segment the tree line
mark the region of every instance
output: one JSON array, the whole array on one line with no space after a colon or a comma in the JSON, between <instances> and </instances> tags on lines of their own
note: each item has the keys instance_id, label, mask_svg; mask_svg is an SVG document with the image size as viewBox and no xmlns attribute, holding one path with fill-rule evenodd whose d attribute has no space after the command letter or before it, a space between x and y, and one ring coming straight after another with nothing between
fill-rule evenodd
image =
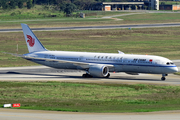
<instances>
[{"instance_id":1,"label":"tree line","mask_svg":"<svg viewBox=\"0 0 180 120\"><path fill-rule=\"evenodd\" d=\"M79 10L93 10L102 9L102 2L116 2L129 1L127 0L0 0L0 8L3 9L16 9L17 7L21 9L21 8L26 7L28 8L26 9L31 9L35 4L40 5L53 6L57 9L56 10L62 11L67 15L71 14L73 12L78 9Z\"/></svg>"},{"instance_id":2,"label":"tree line","mask_svg":"<svg viewBox=\"0 0 180 120\"><path fill-rule=\"evenodd\" d=\"M25 6L29 9L31 9L33 6L32 2L33 4L33 0L0 0L0 8L5 9L16 9L16 6L18 6L18 8L23 8L24 6L25 3L27 5Z\"/></svg>"},{"instance_id":3,"label":"tree line","mask_svg":"<svg viewBox=\"0 0 180 120\"><path fill-rule=\"evenodd\" d=\"M35 4L44 5L48 5L61 6L61 8L64 4L66 7L66 4L72 4L76 6L78 8L76 9L86 10L90 9L93 6L99 3L100 5L103 2L114 2L127 1L129 0L0 0L0 7L2 7L4 9L15 9L17 5L20 8L22 8L25 4L28 9L29 9L35 5Z\"/></svg>"}]
</instances>

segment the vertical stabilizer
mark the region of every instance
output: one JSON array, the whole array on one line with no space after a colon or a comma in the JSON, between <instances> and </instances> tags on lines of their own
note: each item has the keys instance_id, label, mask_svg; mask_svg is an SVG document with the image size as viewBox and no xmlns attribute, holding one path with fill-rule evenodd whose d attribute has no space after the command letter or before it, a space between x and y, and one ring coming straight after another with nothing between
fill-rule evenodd
<instances>
[{"instance_id":1,"label":"vertical stabilizer","mask_svg":"<svg viewBox=\"0 0 180 120\"><path fill-rule=\"evenodd\" d=\"M29 52L43 51L47 51L46 50L44 47L35 35L31 30L28 25L24 24L21 24L23 31L25 39Z\"/></svg>"}]
</instances>

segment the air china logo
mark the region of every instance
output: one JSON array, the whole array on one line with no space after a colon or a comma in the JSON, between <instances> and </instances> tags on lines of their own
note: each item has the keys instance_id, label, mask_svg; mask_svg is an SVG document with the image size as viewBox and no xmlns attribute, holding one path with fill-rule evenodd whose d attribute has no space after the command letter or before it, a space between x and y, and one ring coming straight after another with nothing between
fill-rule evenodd
<instances>
[{"instance_id":1,"label":"air china logo","mask_svg":"<svg viewBox=\"0 0 180 120\"><path fill-rule=\"evenodd\" d=\"M28 42L30 47L33 47L35 43L35 39L33 38L29 35L27 35L28 40L26 41Z\"/></svg>"}]
</instances>

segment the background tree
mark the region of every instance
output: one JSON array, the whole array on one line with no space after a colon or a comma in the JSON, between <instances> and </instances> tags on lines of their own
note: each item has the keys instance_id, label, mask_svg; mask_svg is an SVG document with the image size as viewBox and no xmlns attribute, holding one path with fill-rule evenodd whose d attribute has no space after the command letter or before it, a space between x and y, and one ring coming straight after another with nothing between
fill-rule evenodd
<instances>
[{"instance_id":1,"label":"background tree","mask_svg":"<svg viewBox=\"0 0 180 120\"><path fill-rule=\"evenodd\" d=\"M56 3L63 0L33 0L36 1L36 4L44 4L49 5L58 4Z\"/></svg>"},{"instance_id":2,"label":"background tree","mask_svg":"<svg viewBox=\"0 0 180 120\"><path fill-rule=\"evenodd\" d=\"M20 0L18 3L18 8L23 8L23 2Z\"/></svg>"},{"instance_id":3,"label":"background tree","mask_svg":"<svg viewBox=\"0 0 180 120\"><path fill-rule=\"evenodd\" d=\"M10 0L9 2L9 6L11 9L15 9L16 7L14 0Z\"/></svg>"},{"instance_id":4,"label":"background tree","mask_svg":"<svg viewBox=\"0 0 180 120\"><path fill-rule=\"evenodd\" d=\"M3 10L8 9L8 5L6 1L2 1L2 8L5 9Z\"/></svg>"},{"instance_id":5,"label":"background tree","mask_svg":"<svg viewBox=\"0 0 180 120\"><path fill-rule=\"evenodd\" d=\"M67 3L65 9L64 8L64 13L67 15L71 15L73 11L74 12L76 8L76 5L72 3Z\"/></svg>"},{"instance_id":6,"label":"background tree","mask_svg":"<svg viewBox=\"0 0 180 120\"><path fill-rule=\"evenodd\" d=\"M57 4L62 4L67 3L71 3L71 0L56 0Z\"/></svg>"},{"instance_id":7,"label":"background tree","mask_svg":"<svg viewBox=\"0 0 180 120\"><path fill-rule=\"evenodd\" d=\"M30 0L28 0L27 5L27 9L31 9L32 7L32 1Z\"/></svg>"},{"instance_id":8,"label":"background tree","mask_svg":"<svg viewBox=\"0 0 180 120\"><path fill-rule=\"evenodd\" d=\"M62 3L60 4L59 5L60 11L63 11L63 13L66 7L66 3Z\"/></svg>"},{"instance_id":9,"label":"background tree","mask_svg":"<svg viewBox=\"0 0 180 120\"><path fill-rule=\"evenodd\" d=\"M74 0L74 4L79 7L78 8L78 9L83 10L87 10L91 9L94 4L99 3L97 1L93 0Z\"/></svg>"}]
</instances>

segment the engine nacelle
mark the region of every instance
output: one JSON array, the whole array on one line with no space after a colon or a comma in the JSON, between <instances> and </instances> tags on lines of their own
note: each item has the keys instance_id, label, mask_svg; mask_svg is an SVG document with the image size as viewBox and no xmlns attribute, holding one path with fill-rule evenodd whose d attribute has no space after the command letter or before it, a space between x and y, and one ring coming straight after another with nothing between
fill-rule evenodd
<instances>
[{"instance_id":1,"label":"engine nacelle","mask_svg":"<svg viewBox=\"0 0 180 120\"><path fill-rule=\"evenodd\" d=\"M97 65L95 66L91 66L89 69L89 71L90 75L91 75L95 77L107 77L109 73L109 68L107 66L101 65Z\"/></svg>"}]
</instances>

